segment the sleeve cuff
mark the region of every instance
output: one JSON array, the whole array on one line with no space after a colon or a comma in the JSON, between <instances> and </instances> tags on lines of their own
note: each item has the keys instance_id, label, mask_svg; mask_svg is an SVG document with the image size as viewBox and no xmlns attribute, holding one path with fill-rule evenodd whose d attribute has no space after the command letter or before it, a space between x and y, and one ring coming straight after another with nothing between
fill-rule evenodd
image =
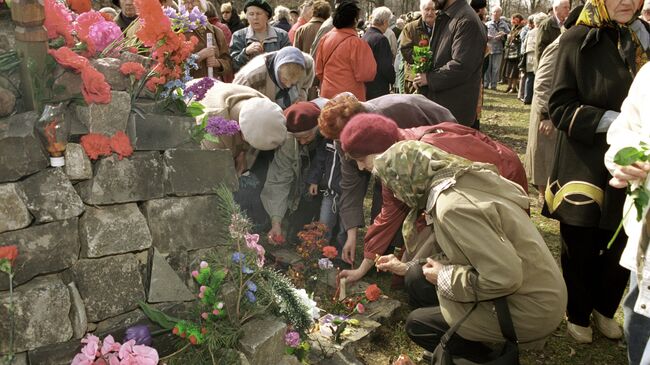
<instances>
[{"instance_id":1,"label":"sleeve cuff","mask_svg":"<svg viewBox=\"0 0 650 365\"><path fill-rule=\"evenodd\" d=\"M451 300L455 300L454 294L452 290L452 283L453 265L444 265L438 274L437 283L438 289L438 293L443 296Z\"/></svg>"}]
</instances>

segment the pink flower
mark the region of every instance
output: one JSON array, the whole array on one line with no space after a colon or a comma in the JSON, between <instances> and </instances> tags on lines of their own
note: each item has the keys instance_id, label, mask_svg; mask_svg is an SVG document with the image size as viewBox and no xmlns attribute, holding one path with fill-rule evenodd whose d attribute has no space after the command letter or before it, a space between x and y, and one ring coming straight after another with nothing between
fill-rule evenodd
<instances>
[{"instance_id":1,"label":"pink flower","mask_svg":"<svg viewBox=\"0 0 650 365\"><path fill-rule=\"evenodd\" d=\"M216 316L220 314L220 311L217 309L215 309L211 312Z\"/></svg>"},{"instance_id":2,"label":"pink flower","mask_svg":"<svg viewBox=\"0 0 650 365\"><path fill-rule=\"evenodd\" d=\"M121 346L119 343L115 342L113 337L111 335L107 335L109 336L105 337L101 348L101 353L102 355L106 355L110 353L119 351Z\"/></svg>"},{"instance_id":3,"label":"pink flower","mask_svg":"<svg viewBox=\"0 0 650 365\"><path fill-rule=\"evenodd\" d=\"M246 234L245 237L246 243L248 248L256 252L257 256L257 266L261 268L264 264L265 258L265 250L262 246L258 244L259 238L259 234Z\"/></svg>"},{"instance_id":4,"label":"pink flower","mask_svg":"<svg viewBox=\"0 0 650 365\"><path fill-rule=\"evenodd\" d=\"M363 314L365 312L365 308L362 303L357 303L356 308L355 306L355 311L361 314Z\"/></svg>"},{"instance_id":5,"label":"pink flower","mask_svg":"<svg viewBox=\"0 0 650 365\"><path fill-rule=\"evenodd\" d=\"M246 234L245 237L246 243L249 248L254 249L255 245L256 247L259 240L259 235L257 234Z\"/></svg>"},{"instance_id":6,"label":"pink flower","mask_svg":"<svg viewBox=\"0 0 650 365\"><path fill-rule=\"evenodd\" d=\"M136 345L132 347L133 351L133 355L136 361L136 364L141 365L157 365L159 360L159 355L155 349L148 346L142 345Z\"/></svg>"},{"instance_id":7,"label":"pink flower","mask_svg":"<svg viewBox=\"0 0 650 365\"><path fill-rule=\"evenodd\" d=\"M207 312L205 312L201 314L201 317L205 320L207 320L209 315Z\"/></svg>"},{"instance_id":8,"label":"pink flower","mask_svg":"<svg viewBox=\"0 0 650 365\"><path fill-rule=\"evenodd\" d=\"M119 355L120 359L125 360L133 353L133 348L135 344L135 340L130 340L121 345L121 346L119 350Z\"/></svg>"},{"instance_id":9,"label":"pink flower","mask_svg":"<svg viewBox=\"0 0 650 365\"><path fill-rule=\"evenodd\" d=\"M101 52L109 45L114 41L119 40L123 38L123 34L119 27L115 22L109 21L105 21L96 23L90 27L88 34L89 38L93 40L94 45L97 52Z\"/></svg>"},{"instance_id":10,"label":"pink flower","mask_svg":"<svg viewBox=\"0 0 650 365\"><path fill-rule=\"evenodd\" d=\"M85 338L81 340L81 343L87 344L82 348L81 353L85 355L89 358L93 359L98 355L99 343L100 342L98 337L90 334L88 334Z\"/></svg>"},{"instance_id":11,"label":"pink flower","mask_svg":"<svg viewBox=\"0 0 650 365\"><path fill-rule=\"evenodd\" d=\"M203 269L208 267L209 266L207 262L205 261L201 261L200 264L200 268Z\"/></svg>"},{"instance_id":12,"label":"pink flower","mask_svg":"<svg viewBox=\"0 0 650 365\"><path fill-rule=\"evenodd\" d=\"M195 270L191 272L191 274L193 278L197 278L199 276L199 272Z\"/></svg>"},{"instance_id":13,"label":"pink flower","mask_svg":"<svg viewBox=\"0 0 650 365\"><path fill-rule=\"evenodd\" d=\"M201 291L199 292L204 292L207 288L208 287L201 285L199 290Z\"/></svg>"},{"instance_id":14,"label":"pink flower","mask_svg":"<svg viewBox=\"0 0 650 365\"><path fill-rule=\"evenodd\" d=\"M95 357L94 356L91 358L87 357L84 353L78 353L73 359L71 363L71 365L93 365Z\"/></svg>"}]
</instances>

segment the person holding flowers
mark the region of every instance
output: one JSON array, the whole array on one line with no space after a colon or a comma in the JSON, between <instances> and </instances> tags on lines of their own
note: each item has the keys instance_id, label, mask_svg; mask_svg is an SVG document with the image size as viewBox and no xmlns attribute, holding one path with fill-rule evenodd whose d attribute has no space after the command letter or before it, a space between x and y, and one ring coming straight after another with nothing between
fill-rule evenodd
<instances>
[{"instance_id":1,"label":"person holding flowers","mask_svg":"<svg viewBox=\"0 0 650 365\"><path fill-rule=\"evenodd\" d=\"M561 264L569 295L567 310L567 333L579 343L591 343L593 339L592 318L597 329L607 338L618 339L624 335L614 317L629 278L629 272L618 264L627 237L620 233L608 249L608 244L621 220L626 190L612 187L607 183L611 177L603 161L608 145L605 134L618 114L635 75L650 55L650 29L646 23L637 19L642 7L642 0L587 0L575 25L562 34L555 63L553 89L548 103L551 119L558 131L553 167L546 188L543 215L559 221L562 244Z\"/></svg>"},{"instance_id":2,"label":"person holding flowers","mask_svg":"<svg viewBox=\"0 0 650 365\"><path fill-rule=\"evenodd\" d=\"M500 176L493 165L473 162L446 152L430 144L415 140L397 142L381 154L373 153L361 157L355 155L359 167L371 171L410 211L409 215L414 218L420 210L424 210L425 225L430 225L435 239L436 254L426 258L424 265L404 265L393 256L382 257L376 261L380 270L400 271L406 275L405 285L416 309L407 318L405 328L410 338L428 351L434 351L444 333L461 319L473 305L474 300L479 302L477 307L448 342L448 349L454 355L476 361L483 360L492 350L484 344L504 341L494 310L493 300L505 295L520 346L539 346L556 328L563 318L566 301L566 290L558 267L544 240L526 213L529 203L528 197L522 187ZM412 235L407 232L417 229L414 220L407 219L403 227L407 246ZM358 128L359 124L352 121L344 129L342 139L351 131Z\"/></svg>"},{"instance_id":3,"label":"person holding flowers","mask_svg":"<svg viewBox=\"0 0 650 365\"><path fill-rule=\"evenodd\" d=\"M429 42L433 31L433 27L436 17L433 1L423 0L420 3L420 9L422 17L406 24L400 36L400 50L404 64L404 87L405 93L412 94L417 93L418 88L412 83L416 74L412 69L415 62L413 55L414 47L429 47Z\"/></svg>"}]
</instances>

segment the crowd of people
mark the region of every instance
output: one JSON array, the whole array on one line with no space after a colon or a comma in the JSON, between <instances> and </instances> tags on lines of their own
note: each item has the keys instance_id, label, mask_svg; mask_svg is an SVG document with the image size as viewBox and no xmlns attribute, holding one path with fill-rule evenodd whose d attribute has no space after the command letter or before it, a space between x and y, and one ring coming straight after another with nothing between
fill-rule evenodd
<instances>
[{"instance_id":1,"label":"crowd of people","mask_svg":"<svg viewBox=\"0 0 650 365\"><path fill-rule=\"evenodd\" d=\"M231 150L240 182L235 198L272 245L293 239L303 225L317 220L328 225L328 239L339 248L340 260L351 267L340 272L339 278L357 282L372 268L393 273L395 286L403 282L414 310L406 320L406 333L419 345L433 353L446 332L457 323L464 321L446 345L453 355L479 361L493 357L493 344L505 341L493 302L505 297L520 348L539 347L566 317L568 334L579 343L593 342L592 325L608 339L627 337L629 364L650 364L650 273L646 253L650 239L646 211L623 216L624 208L636 203L624 187L644 185L650 164L642 160L628 166L616 165L614 155L622 148L650 143L650 113L648 105L650 66L643 67L650 55L650 0L588 0L583 4L554 0L549 11L505 16L499 6L488 7L486 0L420 0L419 9L397 17L383 5L364 15L358 0L307 0L297 9L271 6L266 0L246 0L241 10L226 2L217 7L207 0L184 0L183 4L160 0L163 6L197 7L208 16L209 24L195 30L199 69L194 71L195 83L211 69L218 81L202 100L206 113L238 121L241 132L202 144L205 149L225 148ZM484 90L496 90L499 83L531 108L528 141L524 164L510 148L478 131ZM560 221L561 270L529 216L528 183L536 189L544 216ZM138 16L131 0L121 0L114 19L122 29L129 29ZM369 187L372 191L371 221L363 238L358 235L366 224L363 203ZM630 289L623 303L625 315L624 332L613 318L630 278ZM431 59L422 59L421 47L428 47ZM363 253L357 253L357 241L363 240ZM625 232L614 234L623 219Z\"/></svg>"}]
</instances>

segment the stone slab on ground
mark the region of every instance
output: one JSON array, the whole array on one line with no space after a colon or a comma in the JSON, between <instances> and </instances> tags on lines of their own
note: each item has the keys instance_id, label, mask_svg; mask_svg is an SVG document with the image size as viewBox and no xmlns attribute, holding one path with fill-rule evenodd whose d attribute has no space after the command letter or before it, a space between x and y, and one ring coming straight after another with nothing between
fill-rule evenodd
<instances>
[{"instance_id":1,"label":"stone slab on ground","mask_svg":"<svg viewBox=\"0 0 650 365\"><path fill-rule=\"evenodd\" d=\"M76 111L78 117L81 122L88 127L89 132L105 134L110 137L118 131L125 131L126 129L131 107L131 101L130 94L124 91L111 91L112 98L110 104L92 104L85 106L77 106Z\"/></svg>"},{"instance_id":2,"label":"stone slab on ground","mask_svg":"<svg viewBox=\"0 0 650 365\"><path fill-rule=\"evenodd\" d=\"M78 258L80 246L77 227L78 223L78 217L67 220L41 225L33 226L20 230L7 232L0 234L0 242L4 245L17 245L19 254L15 262L15 268L14 285L20 285L38 275L61 271L73 265ZM8 283L4 280L0 280L0 290L8 290Z\"/></svg>"},{"instance_id":3,"label":"stone slab on ground","mask_svg":"<svg viewBox=\"0 0 650 365\"><path fill-rule=\"evenodd\" d=\"M92 179L80 182L76 186L78 192L84 202L90 205L101 205L132 202L160 198L164 196L163 179L163 167L162 158L158 152L136 152L131 157L120 160L115 155L99 160L95 166L95 174Z\"/></svg>"},{"instance_id":4,"label":"stone slab on ground","mask_svg":"<svg viewBox=\"0 0 650 365\"><path fill-rule=\"evenodd\" d=\"M227 228L230 222L219 212L216 196L196 196L194 197L172 198L149 200L143 204L143 210L148 222L153 239L153 244L161 253L166 254L173 251L203 248L227 244Z\"/></svg>"},{"instance_id":5,"label":"stone slab on ground","mask_svg":"<svg viewBox=\"0 0 650 365\"><path fill-rule=\"evenodd\" d=\"M96 207L87 206L85 214L80 218L79 227L81 242L81 256L93 258L122 253L145 250L151 246L152 238L145 218L135 203Z\"/></svg>"},{"instance_id":6,"label":"stone slab on ground","mask_svg":"<svg viewBox=\"0 0 650 365\"><path fill-rule=\"evenodd\" d=\"M87 330L87 320L84 302L83 301L76 286L74 282L71 282L67 284L71 301L71 306L69 316L73 331L73 339L81 339L85 334Z\"/></svg>"},{"instance_id":7,"label":"stone slab on ground","mask_svg":"<svg viewBox=\"0 0 650 365\"><path fill-rule=\"evenodd\" d=\"M26 285L16 288L13 299L14 306L15 330L14 348L16 352L20 352L36 348L45 345L69 340L73 333L72 327L68 315L71 303L68 290L65 284L56 276L49 276L36 278ZM0 323L0 348L0 353L7 353L9 348L9 336L4 335L10 332L10 322L3 319ZM0 293L0 318L9 318L8 308L9 304L9 292Z\"/></svg>"},{"instance_id":8,"label":"stone slab on ground","mask_svg":"<svg viewBox=\"0 0 650 365\"><path fill-rule=\"evenodd\" d=\"M32 217L28 209L21 196L20 190L17 184L13 183L8 183L6 184L0 184L0 233L8 231L16 230L27 227L32 222Z\"/></svg>"},{"instance_id":9,"label":"stone slab on ground","mask_svg":"<svg viewBox=\"0 0 650 365\"><path fill-rule=\"evenodd\" d=\"M269 247L269 245L264 245L269 248L267 252L267 256L270 256L273 262L281 268L285 269L292 265L296 264L302 261L302 258L293 250L288 249L284 248L279 248Z\"/></svg>"},{"instance_id":10,"label":"stone slab on ground","mask_svg":"<svg viewBox=\"0 0 650 365\"><path fill-rule=\"evenodd\" d=\"M78 339L74 339L66 342L51 344L28 352L28 356L30 364L47 365L69 365L76 354L80 352L82 345Z\"/></svg>"},{"instance_id":11,"label":"stone slab on ground","mask_svg":"<svg viewBox=\"0 0 650 365\"><path fill-rule=\"evenodd\" d=\"M182 146L187 146L199 149L199 145L193 142L190 135L190 129L195 123L195 119L187 116L176 116L159 114L154 111L149 111L145 110L145 114L132 113L128 122L127 131L135 151L165 150ZM139 102L136 106L143 106Z\"/></svg>"},{"instance_id":12,"label":"stone slab on ground","mask_svg":"<svg viewBox=\"0 0 650 365\"><path fill-rule=\"evenodd\" d=\"M278 364L284 353L285 345L284 338L286 330L286 324L274 318L270 317L268 318L251 320L242 326L243 337L239 341L240 348L248 359L251 365L274 364Z\"/></svg>"},{"instance_id":13,"label":"stone slab on ground","mask_svg":"<svg viewBox=\"0 0 650 365\"><path fill-rule=\"evenodd\" d=\"M34 216L37 223L44 223L63 220L81 215L84 211L84 207L83 203L64 172L62 168L50 168L41 171L29 177L20 183L20 189L23 193L23 199L32 215Z\"/></svg>"},{"instance_id":14,"label":"stone slab on ground","mask_svg":"<svg viewBox=\"0 0 650 365\"><path fill-rule=\"evenodd\" d=\"M65 165L64 170L69 179L75 181L86 180L92 178L93 174L91 163L83 148L80 144L72 143L68 143L65 152Z\"/></svg>"},{"instance_id":15,"label":"stone slab on ground","mask_svg":"<svg viewBox=\"0 0 650 365\"><path fill-rule=\"evenodd\" d=\"M150 280L147 301L150 303L188 301L192 301L196 298L183 282L181 278L176 273L161 254L154 247L151 261L151 273L149 276Z\"/></svg>"},{"instance_id":16,"label":"stone slab on ground","mask_svg":"<svg viewBox=\"0 0 650 365\"><path fill-rule=\"evenodd\" d=\"M332 341L330 336L331 330L322 325L320 331L308 333L308 335L312 351L309 356L312 363L321 364L343 365L348 364L361 364L354 353L354 349L355 343L363 339L381 326L378 322L366 318L362 316L358 316L359 326L353 326L349 325L350 333L344 337L342 343L338 344ZM321 317L321 323L323 318L327 317L328 315Z\"/></svg>"},{"instance_id":17,"label":"stone slab on ground","mask_svg":"<svg viewBox=\"0 0 650 365\"><path fill-rule=\"evenodd\" d=\"M0 183L5 182L17 181L22 177L35 173L47 167L49 163L41 142L35 134L34 130L34 126L40 116L35 112L31 111L26 113L17 114L0 120Z\"/></svg>"},{"instance_id":18,"label":"stone slab on ground","mask_svg":"<svg viewBox=\"0 0 650 365\"><path fill-rule=\"evenodd\" d=\"M386 296L382 295L378 300L365 304L365 311L364 315L371 319L380 323L385 324L391 320L393 316L394 312L402 306L402 302L398 300L390 298Z\"/></svg>"},{"instance_id":19,"label":"stone slab on ground","mask_svg":"<svg viewBox=\"0 0 650 365\"><path fill-rule=\"evenodd\" d=\"M92 322L99 321L138 308L138 302L145 299L143 284L139 270L139 263L135 256L131 254L113 256L97 259L81 259L71 269L69 273L70 277L77 285L85 304L88 321Z\"/></svg>"},{"instance_id":20,"label":"stone slab on ground","mask_svg":"<svg viewBox=\"0 0 650 365\"><path fill-rule=\"evenodd\" d=\"M164 152L165 174L165 195L182 196L187 196L209 194L213 194L217 186L224 184L232 191L238 186L237 176L231 152L227 150L199 150L171 149Z\"/></svg>"}]
</instances>

